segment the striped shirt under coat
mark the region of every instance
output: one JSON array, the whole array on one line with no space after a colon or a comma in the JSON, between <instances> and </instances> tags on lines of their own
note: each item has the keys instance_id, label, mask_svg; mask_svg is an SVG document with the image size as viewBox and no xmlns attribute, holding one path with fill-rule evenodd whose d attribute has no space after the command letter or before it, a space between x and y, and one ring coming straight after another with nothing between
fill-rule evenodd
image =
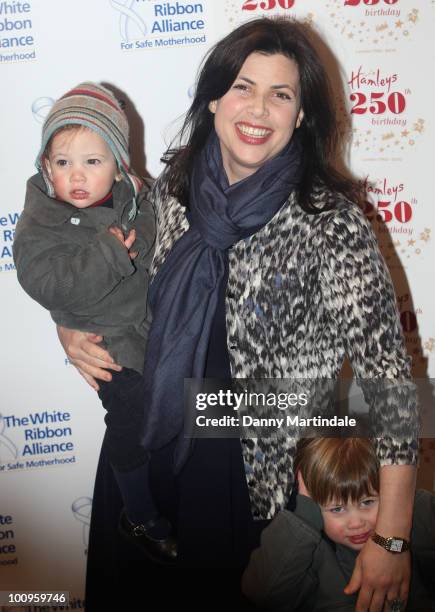
<instances>
[{"instance_id":1,"label":"striped shirt under coat","mask_svg":"<svg viewBox=\"0 0 435 612\"><path fill-rule=\"evenodd\" d=\"M333 198L335 209L314 215L304 212L293 195L275 216L256 234L235 244L229 251L229 275L226 298L227 339L233 378L312 378L335 379L340 373L345 356L350 360L356 379L410 379L410 359L407 355L391 280L370 225L358 207L341 196L327 191L319 191L314 198L315 205L322 209ZM242 440L242 446L253 515L256 519L271 518L286 505L293 486L293 461L296 438L270 439ZM183 208L175 198L165 196L161 178L156 183L150 195L157 212L157 242L151 273L152 278L174 244L189 227ZM417 460L417 445L414 439L382 437L376 445L380 464L414 464ZM401 407L400 416L406 421L415 411L415 397L411 394ZM372 410L385 410L387 402L370 398Z\"/></svg>"}]
</instances>

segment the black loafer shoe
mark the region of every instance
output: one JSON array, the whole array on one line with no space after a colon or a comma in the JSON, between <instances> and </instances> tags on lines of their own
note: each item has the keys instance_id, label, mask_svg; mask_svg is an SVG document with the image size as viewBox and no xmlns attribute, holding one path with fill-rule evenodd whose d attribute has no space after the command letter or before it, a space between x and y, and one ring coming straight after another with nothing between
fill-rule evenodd
<instances>
[{"instance_id":1,"label":"black loafer shoe","mask_svg":"<svg viewBox=\"0 0 435 612\"><path fill-rule=\"evenodd\" d=\"M152 520L145 524L135 524L131 523L126 515L125 510L123 510L120 517L119 526L119 530L123 537L135 545L139 547L148 558L155 563L163 565L176 565L177 559L177 546L175 538L170 534L164 538L156 538L149 533L151 529L155 526L155 521Z\"/></svg>"}]
</instances>

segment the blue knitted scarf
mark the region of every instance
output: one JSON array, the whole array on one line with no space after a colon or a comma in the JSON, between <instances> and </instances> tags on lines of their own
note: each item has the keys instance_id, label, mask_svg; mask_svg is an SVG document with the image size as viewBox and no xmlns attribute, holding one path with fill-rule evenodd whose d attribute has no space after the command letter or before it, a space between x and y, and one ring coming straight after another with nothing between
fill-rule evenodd
<instances>
[{"instance_id":1,"label":"blue knitted scarf","mask_svg":"<svg viewBox=\"0 0 435 612\"><path fill-rule=\"evenodd\" d=\"M176 243L155 276L149 291L149 303L153 314L144 369L145 407L144 446L149 449L159 448L183 432L184 378L203 378L211 329L220 290L228 263L228 249L237 242L254 234L270 221L286 201L300 180L301 168L301 149L299 141L295 136L278 156L268 161L252 175L230 186L223 165L218 137L214 130L194 165L190 184L189 229ZM175 466L181 467L187 453L179 450ZM177 448L187 448L186 443L180 443Z\"/></svg>"}]
</instances>

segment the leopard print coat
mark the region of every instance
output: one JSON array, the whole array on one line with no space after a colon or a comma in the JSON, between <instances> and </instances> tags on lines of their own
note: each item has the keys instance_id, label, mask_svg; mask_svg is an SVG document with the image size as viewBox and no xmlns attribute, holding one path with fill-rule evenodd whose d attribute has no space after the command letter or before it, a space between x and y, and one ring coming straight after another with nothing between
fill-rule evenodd
<instances>
[{"instance_id":1,"label":"leopard print coat","mask_svg":"<svg viewBox=\"0 0 435 612\"><path fill-rule=\"evenodd\" d=\"M312 378L335 379L339 374L346 355L357 379L410 379L410 360L406 352L391 281L370 225L358 207L341 196L325 190L318 190L314 195L314 205L325 211L315 215L304 212L293 194L276 215L256 234L235 244L229 251L229 275L226 297L227 338L233 378ZM271 518L287 504L293 485L293 460L297 439L293 437L241 440L253 515L255 519ZM163 181L158 180L151 194L157 216L157 242L151 273L153 277L176 242L189 227L184 208L174 198L166 196ZM380 464L411 464L417 461L417 444L411 436L406 439L388 436L375 440ZM401 407L401 416L406 419L413 409L413 400L408 398ZM370 398L371 409L386 410L386 404L376 406L376 398Z\"/></svg>"}]
</instances>

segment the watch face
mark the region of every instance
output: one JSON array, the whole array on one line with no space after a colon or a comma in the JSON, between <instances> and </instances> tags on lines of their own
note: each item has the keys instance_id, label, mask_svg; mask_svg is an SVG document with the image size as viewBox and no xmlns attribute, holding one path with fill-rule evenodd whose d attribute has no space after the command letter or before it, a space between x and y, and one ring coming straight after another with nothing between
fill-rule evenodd
<instances>
[{"instance_id":1,"label":"watch face","mask_svg":"<svg viewBox=\"0 0 435 612\"><path fill-rule=\"evenodd\" d=\"M392 538L391 541L389 548L390 551L393 552L401 552L403 544L403 541L399 539Z\"/></svg>"}]
</instances>

